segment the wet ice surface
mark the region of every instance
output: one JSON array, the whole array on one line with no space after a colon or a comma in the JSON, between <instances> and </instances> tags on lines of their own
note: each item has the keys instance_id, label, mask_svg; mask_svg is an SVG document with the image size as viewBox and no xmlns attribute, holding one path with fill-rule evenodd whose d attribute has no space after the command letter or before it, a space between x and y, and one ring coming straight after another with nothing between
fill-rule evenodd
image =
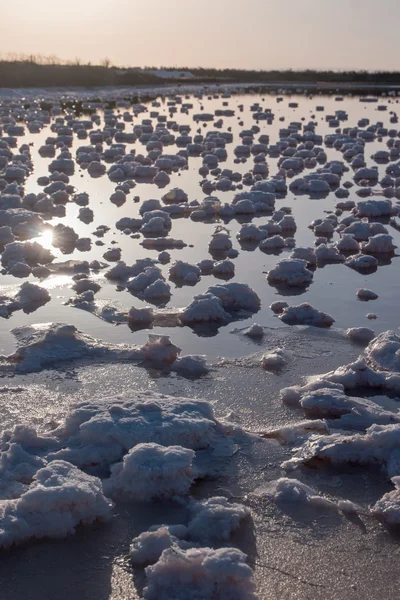
<instances>
[{"instance_id":1,"label":"wet ice surface","mask_svg":"<svg viewBox=\"0 0 400 600\"><path fill-rule=\"evenodd\" d=\"M56 230L42 229L28 237L53 253L54 261L39 249L12 243L11 229L0 230L5 271L1 277L1 316L0 329L2 431L24 423L53 440L53 432L77 402L102 402L117 395L133 396L141 390L211 402L218 423L228 420L232 444L218 447L212 471L206 455L178 440L155 439L132 441L104 464L92 459L105 449L71 439L53 458L49 449L33 450L20 433L21 444L41 460L65 459L106 480L104 491L116 503L111 521L86 525L102 515L90 506L76 516L77 532L66 539L29 541L30 533L20 534L24 545L1 551L0 582L7 598L39 598L34 588L40 575L40 598L102 598L158 597L162 588L176 591L177 598L190 597L194 590L176 588L189 555L185 544L205 546L207 541L182 538L182 562L163 556L147 574L131 565L128 556L131 540L157 524L190 526L188 491L198 500L222 495L249 508L253 519L209 546L220 578L199 569L208 582L224 586L222 556L213 553L224 545L240 549L249 557L259 598L389 598L397 589L397 537L380 526L399 523L398 460L391 446L373 459L365 430L373 423L397 427L400 385L397 379L400 341L394 333L373 339L362 362L356 360L375 333L398 329L397 250L399 243L397 161L395 132L397 99L386 97L370 104L347 96L342 103L330 96L316 97L237 94L227 97L207 95L182 97L182 102L194 105L184 112L168 98L155 105L143 102L148 111L135 114L130 101L114 108L98 106L93 129L125 122L125 134L146 119L177 122L168 130L176 136L206 134L210 130L232 134L225 160L222 146L204 151L204 164L240 173L232 182L202 169L203 156L189 156L187 169L159 171L155 184L138 177L126 197L103 171L116 165L107 141L98 150L108 152L109 160L93 161L89 169L77 166L68 180L73 195L56 192L45 221ZM335 165L326 180L298 181L324 166L311 160L306 146L301 159L271 150L291 121L303 126L315 121L315 145L326 153L326 161L339 161L350 169L337 180ZM34 169L24 181L24 195L43 191L37 180L49 174L51 148L38 153L48 137L58 135L47 126L40 132L17 137L17 146L28 143ZM324 454L324 439L339 440L341 426L345 436L364 436L367 458L362 467L341 457L340 466L308 460ZM315 489L314 501L281 503L264 489L288 474L280 466L294 463L297 470L287 476ZM287 193L265 194L261 212L239 195L251 189L249 170L270 182L282 166L286 169ZM354 150L354 134L345 155L326 141L339 128L358 126L359 147ZM147 138L126 144L126 152L153 156L143 174L157 158L158 141ZM206 216L189 203L212 195L230 206ZM78 139L76 123L73 138L60 131L74 160L78 147L90 145L90 139ZM233 598L253 598L245 573L233 586ZM135 477L151 455L155 481L148 467L139 492L133 489ZM2 496L7 502L31 483L27 474ZM328 511L324 497L340 506L340 500L353 502L359 514L348 510ZM21 133L10 122L3 104L3 136ZM254 120L255 103L273 112L274 118ZM299 388L279 398L282 387L303 385L310 375L312 391ZM163 154L175 155L188 145L165 144ZM69 260L100 261L77 271ZM33 535L47 535L34 513ZM163 338L148 344L148 334L170 335L172 344ZM15 476L3 454L3 478ZM340 220L355 215L365 221L342 225ZM372 309L377 317L370 332L367 315ZM79 451L92 457L91 462L79 462ZM332 126L324 117L336 114L339 121ZM165 565L177 576L167 583ZM17 200L2 198L4 210ZM342 183L353 180L363 184L348 188ZM23 506L16 509L17 520L26 514ZM184 498L177 502L168 500L175 493ZM141 448L134 445L148 441L154 446ZM140 269L135 261L151 258ZM260 130L249 136L249 129L257 124ZM90 120L88 113L77 116L77 120ZM232 283L248 284L249 289L234 287ZM16 227L17 240L27 239ZM59 116L76 119L73 111ZM69 173L68 162L57 165ZM235 110L231 117L217 111ZM7 451L7 433L1 450ZM317 376L332 371L320 382ZM363 130L379 122L374 131ZM242 176L243 189L235 188ZM378 297L358 291L375 291Z\"/></svg>"}]
</instances>

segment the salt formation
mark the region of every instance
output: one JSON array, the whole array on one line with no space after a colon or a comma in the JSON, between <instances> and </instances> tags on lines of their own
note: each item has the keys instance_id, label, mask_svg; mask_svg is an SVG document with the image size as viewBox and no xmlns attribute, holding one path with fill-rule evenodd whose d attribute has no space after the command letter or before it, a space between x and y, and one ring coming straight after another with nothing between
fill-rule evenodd
<instances>
[{"instance_id":1,"label":"salt formation","mask_svg":"<svg viewBox=\"0 0 400 600\"><path fill-rule=\"evenodd\" d=\"M279 262L275 268L269 271L267 276L268 282L272 285L295 287L307 286L312 282L313 274L307 267L307 263L305 260L297 259L284 259Z\"/></svg>"},{"instance_id":2,"label":"salt formation","mask_svg":"<svg viewBox=\"0 0 400 600\"><path fill-rule=\"evenodd\" d=\"M2 469L0 488L6 495L1 507L0 530L0 546L6 546L32 538L65 536L74 532L77 524L87 524L110 517L113 504L106 496L118 498L125 496L136 501L187 495L193 479L213 473L214 454L229 456L243 433L215 420L211 407L207 402L159 395L150 392L137 394L130 399L120 397L75 405L60 426L42 435L30 426L16 426L14 430L3 434L1 454ZM224 497L199 502L189 499L190 521L187 528L182 527L178 537L186 537L194 543L207 540L228 540L230 535L249 514L249 510L240 505L228 503ZM103 473L110 469L110 476L102 482L99 478L85 473L84 468L102 467ZM196 453L201 451L203 458L200 473L193 464Z\"/></svg>"},{"instance_id":3,"label":"salt formation","mask_svg":"<svg viewBox=\"0 0 400 600\"><path fill-rule=\"evenodd\" d=\"M263 489L259 491L262 496L266 495L278 504L300 504L314 506L318 508L336 510L335 503L319 495L315 490L296 479L291 479L283 477L269 484Z\"/></svg>"},{"instance_id":4,"label":"salt formation","mask_svg":"<svg viewBox=\"0 0 400 600\"><path fill-rule=\"evenodd\" d=\"M125 495L135 500L143 501L155 498L164 498L187 494L195 476L193 471L192 462L195 455L194 451L178 446L170 446L166 447L151 443L143 443L135 446L124 457L123 462L113 466L111 470L111 478L107 481L105 489L108 495L114 495L118 497Z\"/></svg>"},{"instance_id":5,"label":"salt formation","mask_svg":"<svg viewBox=\"0 0 400 600\"><path fill-rule=\"evenodd\" d=\"M42 538L46 537L57 538L66 536L75 532L76 527L81 524L86 525L90 524L97 520L104 520L111 517L112 503L102 493L101 481L97 478L86 474L71 464L62 460L53 461L36 472L31 483L18 499L10 500L3 500L0 509L0 547L5 547L34 538Z\"/></svg>"},{"instance_id":6,"label":"salt formation","mask_svg":"<svg viewBox=\"0 0 400 600\"><path fill-rule=\"evenodd\" d=\"M318 327L329 327L334 323L334 319L331 316L316 309L306 302L297 306L290 306L284 307L282 311L277 316L284 322L291 325L310 325Z\"/></svg>"}]
</instances>

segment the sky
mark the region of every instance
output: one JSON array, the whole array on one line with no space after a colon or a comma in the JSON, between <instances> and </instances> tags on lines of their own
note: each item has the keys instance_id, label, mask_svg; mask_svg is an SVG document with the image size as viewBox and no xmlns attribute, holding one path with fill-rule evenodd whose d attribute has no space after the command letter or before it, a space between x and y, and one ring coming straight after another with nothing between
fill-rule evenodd
<instances>
[{"instance_id":1,"label":"sky","mask_svg":"<svg viewBox=\"0 0 400 600\"><path fill-rule=\"evenodd\" d=\"M285 0L9 0L0 0L0 58L9 55L55 55L62 59L98 63L107 58L116 66L175 66L256 69L333 69L400 70L400 37L399 32L400 0Z\"/></svg>"}]
</instances>

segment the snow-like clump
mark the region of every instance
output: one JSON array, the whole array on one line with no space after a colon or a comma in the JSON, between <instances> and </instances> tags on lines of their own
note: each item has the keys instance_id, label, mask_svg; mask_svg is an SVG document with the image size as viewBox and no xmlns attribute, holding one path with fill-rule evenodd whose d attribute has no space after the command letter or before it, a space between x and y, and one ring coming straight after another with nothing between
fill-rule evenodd
<instances>
[{"instance_id":1,"label":"snow-like clump","mask_svg":"<svg viewBox=\"0 0 400 600\"><path fill-rule=\"evenodd\" d=\"M254 323L242 333L245 335L251 338L261 338L264 334L264 328L261 326L255 323Z\"/></svg>"},{"instance_id":2,"label":"snow-like clump","mask_svg":"<svg viewBox=\"0 0 400 600\"><path fill-rule=\"evenodd\" d=\"M295 287L300 287L307 286L312 282L313 274L307 267L307 263L305 260L297 259L283 259L277 264L275 268L269 271L267 277L269 283L273 285Z\"/></svg>"},{"instance_id":3,"label":"snow-like clump","mask_svg":"<svg viewBox=\"0 0 400 600\"><path fill-rule=\"evenodd\" d=\"M234 548L222 548L218 549L204 548L195 548L187 549L169 548L162 553L159 562L146 568L147 586L144 591L144 599L149 600L186 600L191 597L197 600L221 600L225 599L238 600L256 600L255 587L252 581L252 570L246 563L246 555Z\"/></svg>"},{"instance_id":4,"label":"snow-like clump","mask_svg":"<svg viewBox=\"0 0 400 600\"><path fill-rule=\"evenodd\" d=\"M374 331L368 328L362 327L356 328L350 328L346 330L345 334L346 338L356 342L368 344L376 335Z\"/></svg>"},{"instance_id":5,"label":"snow-like clump","mask_svg":"<svg viewBox=\"0 0 400 600\"><path fill-rule=\"evenodd\" d=\"M11 330L17 340L17 348L14 354L2 358L3 362L21 373L33 372L57 366L62 362L80 359L144 362L152 363L158 367L164 367L172 364L181 352L170 340L168 336L159 336L150 334L148 342L142 347L122 344L108 344L78 331L75 326L56 323L43 323L30 326L24 326Z\"/></svg>"},{"instance_id":6,"label":"snow-like clump","mask_svg":"<svg viewBox=\"0 0 400 600\"><path fill-rule=\"evenodd\" d=\"M296 479L283 477L270 483L261 491L261 495L266 496L278 504L296 504L311 505L320 508L327 508L336 510L336 504L320 495L312 488Z\"/></svg>"},{"instance_id":7,"label":"snow-like clump","mask_svg":"<svg viewBox=\"0 0 400 600\"><path fill-rule=\"evenodd\" d=\"M37 471L32 482L17 500L4 500L0 505L0 547L4 547L30 539L47 537L54 538L62 537L75 532L76 527L80 524L90 524L97 520L108 519L111 515L112 503L103 494L100 479L86 474L71 464L60 460L52 462Z\"/></svg>"},{"instance_id":8,"label":"snow-like clump","mask_svg":"<svg viewBox=\"0 0 400 600\"><path fill-rule=\"evenodd\" d=\"M393 491L387 493L374 504L371 509L372 514L388 527L398 527L400 524L400 476L394 476L391 480L395 487Z\"/></svg>"},{"instance_id":9,"label":"snow-like clump","mask_svg":"<svg viewBox=\"0 0 400 600\"><path fill-rule=\"evenodd\" d=\"M312 307L308 302L297 306L289 306L283 309L277 317L287 324L294 325L310 325L318 327L329 327L334 323L334 319L329 315Z\"/></svg>"},{"instance_id":10,"label":"snow-like clump","mask_svg":"<svg viewBox=\"0 0 400 600\"><path fill-rule=\"evenodd\" d=\"M157 525L133 539L130 549L130 556L134 565L146 565L156 563L164 550L171 547L188 549L199 544L214 544L229 541L234 531L238 529L243 521L250 518L250 510L243 505L229 502L225 497L212 497L205 500L198 501L190 499L188 505L188 511L189 519L187 525Z\"/></svg>"},{"instance_id":11,"label":"snow-like clump","mask_svg":"<svg viewBox=\"0 0 400 600\"><path fill-rule=\"evenodd\" d=\"M400 372L400 337L393 331L387 331L380 334L371 341L365 352L369 361L380 370Z\"/></svg>"},{"instance_id":12,"label":"snow-like clump","mask_svg":"<svg viewBox=\"0 0 400 600\"><path fill-rule=\"evenodd\" d=\"M303 464L307 465L318 464L330 464L337 467L349 464L357 464L367 466L380 466L392 477L400 474L399 444L400 436L400 423L385 425L375 424L369 427L365 433L356 433L352 435L336 433L326 436L311 436L301 447L297 454L283 465L285 469L290 470Z\"/></svg>"},{"instance_id":13,"label":"snow-like clump","mask_svg":"<svg viewBox=\"0 0 400 600\"><path fill-rule=\"evenodd\" d=\"M275 350L264 354L261 359L261 365L265 370L274 372L279 371L291 360L292 356L290 352L281 348Z\"/></svg>"},{"instance_id":14,"label":"snow-like clump","mask_svg":"<svg viewBox=\"0 0 400 600\"><path fill-rule=\"evenodd\" d=\"M119 497L123 495L138 501L147 501L156 498L170 498L176 495L186 495L195 478L192 462L195 455L195 451L179 446L171 446L165 447L155 443L143 443L135 446L123 457L123 462L112 466L110 479L103 484L108 495Z\"/></svg>"},{"instance_id":15,"label":"snow-like clump","mask_svg":"<svg viewBox=\"0 0 400 600\"><path fill-rule=\"evenodd\" d=\"M235 530L240 526L241 522L250 516L250 510L242 504L230 503L225 497L213 497L206 500L192 502L189 508L190 516L190 520L188 524L187 535L189 539L197 542L208 543L224 541L228 541Z\"/></svg>"},{"instance_id":16,"label":"snow-like clump","mask_svg":"<svg viewBox=\"0 0 400 600\"><path fill-rule=\"evenodd\" d=\"M377 294L371 290L366 288L358 288L356 294L358 299L366 301L373 300L378 298L378 294Z\"/></svg>"},{"instance_id":17,"label":"snow-like clump","mask_svg":"<svg viewBox=\"0 0 400 600\"><path fill-rule=\"evenodd\" d=\"M195 296L192 302L184 309L180 312L180 320L185 324L198 323L221 322L232 319L236 313L243 311L251 313L258 312L260 305L260 300L258 296L247 284L235 283L228 283L224 285L212 286L204 294Z\"/></svg>"},{"instance_id":18,"label":"snow-like clump","mask_svg":"<svg viewBox=\"0 0 400 600\"><path fill-rule=\"evenodd\" d=\"M144 532L132 540L130 548L130 559L135 566L145 566L156 563L159 559L163 551L171 547L177 548L188 544L182 543L182 539L187 535L187 528L183 525L161 525L151 527L148 531Z\"/></svg>"},{"instance_id":19,"label":"snow-like clump","mask_svg":"<svg viewBox=\"0 0 400 600\"><path fill-rule=\"evenodd\" d=\"M387 234L378 234L369 238L368 242L364 242L361 244L362 252L369 254L389 254L393 253L396 247L393 243L393 237Z\"/></svg>"}]
</instances>

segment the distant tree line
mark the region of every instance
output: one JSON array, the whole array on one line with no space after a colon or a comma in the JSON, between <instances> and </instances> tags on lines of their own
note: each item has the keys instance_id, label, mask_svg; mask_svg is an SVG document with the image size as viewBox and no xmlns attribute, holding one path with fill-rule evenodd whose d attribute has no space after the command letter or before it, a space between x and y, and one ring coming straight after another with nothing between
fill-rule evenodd
<instances>
[{"instance_id":1,"label":"distant tree line","mask_svg":"<svg viewBox=\"0 0 400 600\"><path fill-rule=\"evenodd\" d=\"M56 56L26 55L10 54L0 59L0 87L33 87L72 86L83 87L118 85L148 85L160 83L167 83L168 79L161 79L149 71L160 69L160 67L147 67L142 69L120 68L112 65L110 59L104 58L99 65L85 63L78 58L65 62ZM374 72L358 70L350 71L310 70L263 70L217 69L179 67L161 67L164 71L190 71L196 80L207 82L267 83L295 83L304 84L309 82L332 83L355 83L400 85L400 71L384 71Z\"/></svg>"}]
</instances>

